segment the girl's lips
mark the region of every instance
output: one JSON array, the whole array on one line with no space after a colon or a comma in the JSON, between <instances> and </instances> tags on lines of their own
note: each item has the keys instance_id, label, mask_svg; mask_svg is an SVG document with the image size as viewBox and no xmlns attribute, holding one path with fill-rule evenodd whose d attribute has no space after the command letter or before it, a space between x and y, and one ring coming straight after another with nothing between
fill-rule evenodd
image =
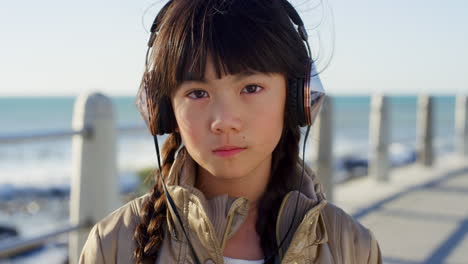
<instances>
[{"instance_id":1,"label":"girl's lips","mask_svg":"<svg viewBox=\"0 0 468 264\"><path fill-rule=\"evenodd\" d=\"M213 151L213 153L219 156L224 157L230 157L246 149L244 148L234 148L236 149L225 150L221 150Z\"/></svg>"}]
</instances>

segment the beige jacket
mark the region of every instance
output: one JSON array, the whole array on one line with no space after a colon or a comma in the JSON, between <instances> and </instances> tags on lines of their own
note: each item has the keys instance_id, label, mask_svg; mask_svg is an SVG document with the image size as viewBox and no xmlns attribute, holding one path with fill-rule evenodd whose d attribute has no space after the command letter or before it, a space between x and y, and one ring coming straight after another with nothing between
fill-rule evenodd
<instances>
[{"instance_id":1,"label":"beige jacket","mask_svg":"<svg viewBox=\"0 0 468 264\"><path fill-rule=\"evenodd\" d=\"M347 263L351 264L382 263L379 246L371 231L367 229L342 210L326 200L321 187L311 169L307 167L302 192L292 191L283 198L279 213L276 236L278 241L283 238L292 220L296 201L299 194L298 211L293 226L293 236L289 235L290 239L285 241L285 252L280 252L281 264L321 263ZM190 239L201 262L223 264L223 250L225 243L239 228L247 215L249 204L247 199L228 197L227 195L219 196L209 200L204 197L203 193L194 187L196 164L184 149L176 159L169 174L168 189L172 196L189 234ZM144 195L119 208L94 226L83 249L79 263L116 263L121 264L134 263L133 254L135 246L133 236L143 204L150 196ZM194 263L187 242L174 214L168 208L167 233L156 263ZM299 173L303 167L298 164ZM301 177L300 173L295 177Z\"/></svg>"}]
</instances>

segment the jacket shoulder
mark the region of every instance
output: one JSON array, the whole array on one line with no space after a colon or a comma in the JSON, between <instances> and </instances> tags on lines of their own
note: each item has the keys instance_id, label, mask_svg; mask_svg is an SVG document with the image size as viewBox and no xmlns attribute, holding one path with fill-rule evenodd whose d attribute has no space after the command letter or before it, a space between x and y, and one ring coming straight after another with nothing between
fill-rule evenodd
<instances>
[{"instance_id":1,"label":"jacket shoulder","mask_svg":"<svg viewBox=\"0 0 468 264\"><path fill-rule=\"evenodd\" d=\"M148 194L131 201L114 211L95 224L90 233L81 253L80 259L79 263L134 263L132 257L135 246L133 240L134 231L140 220L140 213L144 202L150 198Z\"/></svg>"},{"instance_id":2,"label":"jacket shoulder","mask_svg":"<svg viewBox=\"0 0 468 264\"><path fill-rule=\"evenodd\" d=\"M340 208L329 201L323 209L322 213L327 231L328 243L331 249L335 249L336 252L333 253L340 263L382 263L382 258L380 249L377 241L372 231L364 226L355 219ZM356 262L349 262L353 260Z\"/></svg>"}]
</instances>

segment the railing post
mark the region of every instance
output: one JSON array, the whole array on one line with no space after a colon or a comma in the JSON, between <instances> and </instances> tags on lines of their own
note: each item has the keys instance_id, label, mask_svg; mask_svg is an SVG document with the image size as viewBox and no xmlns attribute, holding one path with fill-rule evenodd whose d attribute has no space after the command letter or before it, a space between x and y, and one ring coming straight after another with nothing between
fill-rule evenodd
<instances>
[{"instance_id":1,"label":"railing post","mask_svg":"<svg viewBox=\"0 0 468 264\"><path fill-rule=\"evenodd\" d=\"M116 135L114 115L111 100L107 97L100 93L87 93L79 96L75 102L72 127L77 131L86 127L91 128L91 134L85 137L78 135L73 136L72 143L72 169L70 204L70 220L72 224L87 222L95 223L109 213L119 205L119 190L116 159ZM69 264L77 263L80 253L88 235L89 229L71 233L69 237Z\"/></svg>"},{"instance_id":2,"label":"railing post","mask_svg":"<svg viewBox=\"0 0 468 264\"><path fill-rule=\"evenodd\" d=\"M419 163L425 166L432 166L434 162L433 137L433 113L434 109L432 96L426 95L419 95L418 102L418 114L417 140L418 144L417 149L417 159Z\"/></svg>"},{"instance_id":3,"label":"railing post","mask_svg":"<svg viewBox=\"0 0 468 264\"><path fill-rule=\"evenodd\" d=\"M332 98L328 96L325 96L321 110L314 123L313 138L309 143L313 145L313 155L314 159L313 164L315 164L317 176L324 188L324 191L329 201L333 201L333 128L332 121L333 107Z\"/></svg>"},{"instance_id":4,"label":"railing post","mask_svg":"<svg viewBox=\"0 0 468 264\"><path fill-rule=\"evenodd\" d=\"M458 95L456 102L456 118L455 122L456 126L455 130L456 132L456 138L455 147L460 155L464 156L468 156L468 95Z\"/></svg>"},{"instance_id":5,"label":"railing post","mask_svg":"<svg viewBox=\"0 0 468 264\"><path fill-rule=\"evenodd\" d=\"M374 95L371 100L370 119L370 129L369 138L371 151L369 157L369 175L377 181L389 181L389 168L390 166L388 146L390 142L390 113L388 104L388 97L381 95Z\"/></svg>"}]
</instances>

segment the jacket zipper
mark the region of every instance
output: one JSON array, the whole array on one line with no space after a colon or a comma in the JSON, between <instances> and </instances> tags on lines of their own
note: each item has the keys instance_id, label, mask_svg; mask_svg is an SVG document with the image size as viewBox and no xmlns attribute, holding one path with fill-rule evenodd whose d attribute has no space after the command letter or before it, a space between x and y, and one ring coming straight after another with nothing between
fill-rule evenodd
<instances>
[{"instance_id":1,"label":"jacket zipper","mask_svg":"<svg viewBox=\"0 0 468 264\"><path fill-rule=\"evenodd\" d=\"M228 221L226 227L224 231L222 240L221 245L220 260L221 258L222 263L224 263L224 258L223 254L224 250L228 235L231 229L234 216L234 212L237 206L235 204L240 202L237 202L243 198L237 198L232 204L230 210L229 208L228 217Z\"/></svg>"},{"instance_id":2,"label":"jacket zipper","mask_svg":"<svg viewBox=\"0 0 468 264\"><path fill-rule=\"evenodd\" d=\"M221 250L224 251L224 250L228 235L231 229L234 213L233 213L229 216L227 225L224 232L222 241Z\"/></svg>"}]
</instances>

